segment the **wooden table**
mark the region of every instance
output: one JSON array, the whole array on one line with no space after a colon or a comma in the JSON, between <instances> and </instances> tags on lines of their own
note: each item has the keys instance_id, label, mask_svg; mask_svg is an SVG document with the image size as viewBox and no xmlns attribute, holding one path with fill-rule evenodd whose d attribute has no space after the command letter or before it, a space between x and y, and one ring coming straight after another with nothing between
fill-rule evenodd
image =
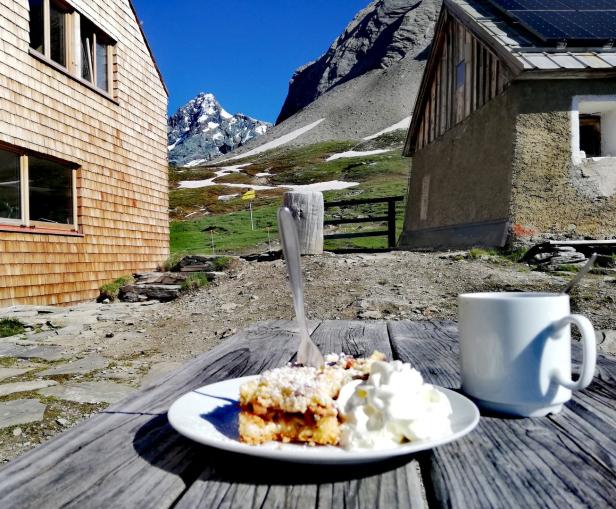
<instances>
[{"instance_id":1,"label":"wooden table","mask_svg":"<svg viewBox=\"0 0 616 509\"><path fill-rule=\"evenodd\" d=\"M107 508L278 507L457 507L461 508L494 507L528 508L533 507L611 507L616 503L615 465L616 395L616 361L600 356L597 377L588 389L577 394L560 415L536 419L505 419L483 416L477 429L463 439L422 454L375 465L336 468L300 466L260 460L217 451L192 442L175 433L167 423L166 410L177 397L204 384L256 373L288 363L293 357L297 342L289 322L266 322L252 326L144 390L9 463L0 472L0 505L4 508L103 507ZM343 352L363 356L377 349L392 357L413 363L429 382L452 388L459 388L457 328L453 322L355 322L331 321L311 324L314 339L324 352Z\"/></svg>"}]
</instances>

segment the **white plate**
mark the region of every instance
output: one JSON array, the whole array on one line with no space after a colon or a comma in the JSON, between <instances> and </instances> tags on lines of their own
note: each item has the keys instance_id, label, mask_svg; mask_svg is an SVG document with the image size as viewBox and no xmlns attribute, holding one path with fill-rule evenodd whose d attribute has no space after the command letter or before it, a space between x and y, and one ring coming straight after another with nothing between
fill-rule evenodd
<instances>
[{"instance_id":1,"label":"white plate","mask_svg":"<svg viewBox=\"0 0 616 509\"><path fill-rule=\"evenodd\" d=\"M232 452L272 459L302 463L313 463L332 464L372 462L410 454L442 445L457 439L469 433L479 422L479 412L474 403L456 392L443 388L437 387L450 401L453 411L451 418L452 433L439 439L406 443L394 448L373 450L358 450L348 451L340 447L328 446L309 446L296 444L268 443L256 446L242 443L238 440L239 388L241 384L256 377L244 377L224 381L202 387L184 395L174 402L168 412L168 418L171 425L181 434L205 445Z\"/></svg>"}]
</instances>

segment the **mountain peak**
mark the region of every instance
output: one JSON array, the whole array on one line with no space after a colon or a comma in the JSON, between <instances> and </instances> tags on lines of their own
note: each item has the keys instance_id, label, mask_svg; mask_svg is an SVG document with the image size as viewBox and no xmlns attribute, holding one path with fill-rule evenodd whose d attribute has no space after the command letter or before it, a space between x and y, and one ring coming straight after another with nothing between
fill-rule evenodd
<instances>
[{"instance_id":1,"label":"mountain peak","mask_svg":"<svg viewBox=\"0 0 616 509\"><path fill-rule=\"evenodd\" d=\"M316 60L298 68L290 81L289 93L279 115L277 123L284 121L333 89L370 73L384 72L408 59L424 62L427 55L426 50L430 45L434 26L442 0L373 0L368 6L360 11L325 53Z\"/></svg>"},{"instance_id":2,"label":"mountain peak","mask_svg":"<svg viewBox=\"0 0 616 509\"><path fill-rule=\"evenodd\" d=\"M232 115L221 106L214 94L202 92L178 109L176 113L168 119L168 139L169 159L171 163L182 165L200 159L208 161L221 155L226 154L250 140L265 133L270 124L252 118L240 113Z\"/></svg>"}]
</instances>

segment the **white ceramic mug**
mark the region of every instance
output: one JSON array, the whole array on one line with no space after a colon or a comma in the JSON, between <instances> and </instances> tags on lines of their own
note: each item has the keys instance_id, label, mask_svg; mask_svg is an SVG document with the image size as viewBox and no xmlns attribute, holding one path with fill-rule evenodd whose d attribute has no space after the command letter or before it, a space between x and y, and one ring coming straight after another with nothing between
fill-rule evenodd
<instances>
[{"instance_id":1,"label":"white ceramic mug","mask_svg":"<svg viewBox=\"0 0 616 509\"><path fill-rule=\"evenodd\" d=\"M512 415L537 417L559 412L563 404L571 398L572 390L581 390L588 386L593 378L596 362L596 343L594 330L589 320L581 315L570 314L569 296L565 294L537 293L504 293L461 294L458 298L459 314L462 390L486 410ZM571 372L571 337L570 324L576 324L582 335L583 361L579 379L573 382Z\"/></svg>"}]
</instances>

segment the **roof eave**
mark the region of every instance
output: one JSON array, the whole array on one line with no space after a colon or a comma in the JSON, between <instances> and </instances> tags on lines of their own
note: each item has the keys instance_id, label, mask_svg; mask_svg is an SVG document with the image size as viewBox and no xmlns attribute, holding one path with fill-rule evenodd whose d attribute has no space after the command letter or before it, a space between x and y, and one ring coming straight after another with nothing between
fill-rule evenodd
<instances>
[{"instance_id":1,"label":"roof eave","mask_svg":"<svg viewBox=\"0 0 616 509\"><path fill-rule=\"evenodd\" d=\"M404 157L410 157L414 155L415 142L418 125L421 119L417 113L421 108L425 98L427 83L432 74L434 63L434 56L436 51L441 43L443 36L442 28L447 20L448 14L444 4L443 3L435 28L430 55L426 64L414 106L412 117L402 153Z\"/></svg>"},{"instance_id":2,"label":"roof eave","mask_svg":"<svg viewBox=\"0 0 616 509\"><path fill-rule=\"evenodd\" d=\"M432 76L434 65L435 52L442 39L442 29L449 15L460 22L505 63L513 79L518 76L524 71L523 64L505 48L494 41L490 33L477 24L467 13L450 0L444 0L435 31L432 51L422 78L420 88L413 111L413 116L402 154L407 157L413 157L415 150L415 143L420 120L419 111L423 106L425 100L427 85Z\"/></svg>"},{"instance_id":3,"label":"roof eave","mask_svg":"<svg viewBox=\"0 0 616 509\"><path fill-rule=\"evenodd\" d=\"M524 71L523 64L506 48L503 45L496 42L492 34L482 26L472 17L451 0L444 0L443 4L451 13L459 21L483 43L507 64L513 77Z\"/></svg>"},{"instance_id":4,"label":"roof eave","mask_svg":"<svg viewBox=\"0 0 616 509\"><path fill-rule=\"evenodd\" d=\"M514 79L519 80L564 79L589 79L616 78L616 68L588 68L586 69L538 69L526 70L519 75Z\"/></svg>"}]
</instances>

